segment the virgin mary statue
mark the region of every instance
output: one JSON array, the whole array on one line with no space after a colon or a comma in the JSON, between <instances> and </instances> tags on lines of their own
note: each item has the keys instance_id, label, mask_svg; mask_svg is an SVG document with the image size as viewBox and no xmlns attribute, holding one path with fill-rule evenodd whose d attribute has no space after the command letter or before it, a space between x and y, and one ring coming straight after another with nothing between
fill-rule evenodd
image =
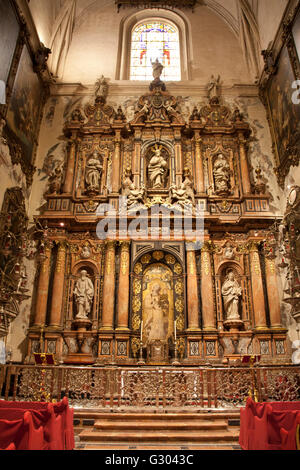
<instances>
[{"instance_id":1,"label":"virgin mary statue","mask_svg":"<svg viewBox=\"0 0 300 470\"><path fill-rule=\"evenodd\" d=\"M222 286L222 293L227 320L233 320L240 319L239 311L239 299L242 294L242 290L232 271L230 271L227 276Z\"/></svg>"}]
</instances>

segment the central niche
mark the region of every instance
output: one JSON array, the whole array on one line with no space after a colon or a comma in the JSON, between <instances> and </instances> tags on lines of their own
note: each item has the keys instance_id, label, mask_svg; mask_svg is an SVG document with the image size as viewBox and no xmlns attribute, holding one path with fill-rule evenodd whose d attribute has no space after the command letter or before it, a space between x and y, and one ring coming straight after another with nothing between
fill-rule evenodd
<instances>
[{"instance_id":1,"label":"central niche","mask_svg":"<svg viewBox=\"0 0 300 470\"><path fill-rule=\"evenodd\" d=\"M147 189L155 191L167 190L169 187L170 163L170 159L169 152L161 145L156 144L155 146L150 147L146 155L145 179L147 183Z\"/></svg>"},{"instance_id":2,"label":"central niche","mask_svg":"<svg viewBox=\"0 0 300 470\"><path fill-rule=\"evenodd\" d=\"M163 264L158 263L152 265L145 270L143 277L143 299L142 316L144 328L143 331L143 344L148 345L156 341L167 342L172 336L174 332L174 322L173 279L173 275L171 270Z\"/></svg>"}]
</instances>

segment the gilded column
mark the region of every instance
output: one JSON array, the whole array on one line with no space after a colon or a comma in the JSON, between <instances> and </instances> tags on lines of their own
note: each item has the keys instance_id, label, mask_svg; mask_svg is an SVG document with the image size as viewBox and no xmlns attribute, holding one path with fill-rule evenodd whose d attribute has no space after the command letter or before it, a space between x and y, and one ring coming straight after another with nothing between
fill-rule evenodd
<instances>
[{"instance_id":1,"label":"gilded column","mask_svg":"<svg viewBox=\"0 0 300 470\"><path fill-rule=\"evenodd\" d=\"M280 301L277 283L276 271L275 260L273 257L265 257L265 264L266 280L268 301L269 305L270 323L271 328L278 329L282 328L281 320L280 307Z\"/></svg>"},{"instance_id":2,"label":"gilded column","mask_svg":"<svg viewBox=\"0 0 300 470\"><path fill-rule=\"evenodd\" d=\"M38 284L36 311L34 325L38 327L44 325L46 321L47 305L48 294L49 286L50 270L51 252L51 246L46 245L45 250L45 257L40 266L40 270Z\"/></svg>"},{"instance_id":3,"label":"gilded column","mask_svg":"<svg viewBox=\"0 0 300 470\"><path fill-rule=\"evenodd\" d=\"M215 321L214 308L214 290L212 270L211 262L210 247L205 243L201 251L201 290L202 306L203 326L203 330L207 330L211 331L216 329Z\"/></svg>"},{"instance_id":4,"label":"gilded column","mask_svg":"<svg viewBox=\"0 0 300 470\"><path fill-rule=\"evenodd\" d=\"M134 183L136 187L140 187L141 167L141 131L136 129L135 133L135 137L134 148L132 164L132 171L134 179Z\"/></svg>"},{"instance_id":5,"label":"gilded column","mask_svg":"<svg viewBox=\"0 0 300 470\"><path fill-rule=\"evenodd\" d=\"M112 192L114 193L118 193L119 191L120 167L120 148L121 144L120 143L119 136L116 137L116 138L114 155L112 163Z\"/></svg>"},{"instance_id":6,"label":"gilded column","mask_svg":"<svg viewBox=\"0 0 300 470\"><path fill-rule=\"evenodd\" d=\"M128 311L129 303L129 288L130 282L129 278L130 272L130 242L126 241L122 241L121 243L120 266L119 278L118 295L118 329L124 330L128 330L128 317L129 309Z\"/></svg>"},{"instance_id":7,"label":"gilded column","mask_svg":"<svg viewBox=\"0 0 300 470\"><path fill-rule=\"evenodd\" d=\"M183 167L182 156L181 135L179 132L175 132L175 143L174 147L175 155L176 175L176 185L179 187L182 183Z\"/></svg>"},{"instance_id":8,"label":"gilded column","mask_svg":"<svg viewBox=\"0 0 300 470\"><path fill-rule=\"evenodd\" d=\"M255 327L257 329L264 329L267 327L266 322L266 316L264 296L263 286L262 275L259 256L257 243L250 243L250 263L251 279L253 298L253 304Z\"/></svg>"},{"instance_id":9,"label":"gilded column","mask_svg":"<svg viewBox=\"0 0 300 470\"><path fill-rule=\"evenodd\" d=\"M196 259L194 250L188 250L187 253L187 296L188 318L188 330L199 330L199 306L198 289L197 278Z\"/></svg>"},{"instance_id":10,"label":"gilded column","mask_svg":"<svg viewBox=\"0 0 300 470\"><path fill-rule=\"evenodd\" d=\"M63 192L68 194L72 193L75 167L76 153L76 141L74 137L70 142L68 159L66 173L63 189Z\"/></svg>"},{"instance_id":11,"label":"gilded column","mask_svg":"<svg viewBox=\"0 0 300 470\"><path fill-rule=\"evenodd\" d=\"M203 158L201 150L201 140L199 136L195 138L195 159L196 179L195 184L196 192L199 193L205 193L204 182L203 159Z\"/></svg>"},{"instance_id":12,"label":"gilded column","mask_svg":"<svg viewBox=\"0 0 300 470\"><path fill-rule=\"evenodd\" d=\"M67 245L65 241L61 241L58 245L58 250L53 282L52 298L50 318L50 327L58 328L61 326L63 302L64 286L65 271L66 251Z\"/></svg>"},{"instance_id":13,"label":"gilded column","mask_svg":"<svg viewBox=\"0 0 300 470\"><path fill-rule=\"evenodd\" d=\"M105 264L104 280L103 289L103 296L102 303L103 301L102 316L102 329L111 330L114 324L114 315L115 293L115 241L108 241L106 245Z\"/></svg>"},{"instance_id":14,"label":"gilded column","mask_svg":"<svg viewBox=\"0 0 300 470\"><path fill-rule=\"evenodd\" d=\"M251 194L251 187L249 169L247 155L245 144L246 142L244 137L241 133L239 136L240 157L241 173L242 179L242 183L244 194Z\"/></svg>"}]
</instances>

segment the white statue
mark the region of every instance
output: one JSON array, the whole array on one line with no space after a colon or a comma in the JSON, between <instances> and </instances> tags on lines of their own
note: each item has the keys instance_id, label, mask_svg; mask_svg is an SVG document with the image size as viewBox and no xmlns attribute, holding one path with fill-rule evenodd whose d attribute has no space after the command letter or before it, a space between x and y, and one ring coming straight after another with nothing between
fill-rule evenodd
<instances>
[{"instance_id":1,"label":"white statue","mask_svg":"<svg viewBox=\"0 0 300 470\"><path fill-rule=\"evenodd\" d=\"M154 154L150 160L148 168L149 179L151 188L156 189L160 189L165 187L165 181L167 173L167 166L168 166L167 162L161 154L161 148L157 148L154 150Z\"/></svg>"},{"instance_id":2,"label":"white statue","mask_svg":"<svg viewBox=\"0 0 300 470\"><path fill-rule=\"evenodd\" d=\"M122 186L122 195L126 197L127 199L127 207L129 208L139 203L143 204L144 200L145 193L145 189L143 185L140 189L135 186L131 179L131 172L128 168L125 172L125 177Z\"/></svg>"},{"instance_id":3,"label":"white statue","mask_svg":"<svg viewBox=\"0 0 300 470\"><path fill-rule=\"evenodd\" d=\"M216 79L213 74L212 76L209 83L207 87L208 95L209 98L218 97L219 95L220 78L220 74Z\"/></svg>"},{"instance_id":4,"label":"white statue","mask_svg":"<svg viewBox=\"0 0 300 470\"><path fill-rule=\"evenodd\" d=\"M81 252L81 258L86 259L87 259L91 256L91 252L90 248L86 245L84 245Z\"/></svg>"},{"instance_id":5,"label":"white statue","mask_svg":"<svg viewBox=\"0 0 300 470\"><path fill-rule=\"evenodd\" d=\"M99 157L99 153L95 150L88 160L87 162L86 169L85 180L88 192L89 191L99 191L102 172L102 166Z\"/></svg>"},{"instance_id":6,"label":"white statue","mask_svg":"<svg viewBox=\"0 0 300 470\"><path fill-rule=\"evenodd\" d=\"M176 202L184 208L184 206L188 204L190 205L191 204L195 205L195 198L193 186L192 182L189 176L189 172L186 172L184 181L181 183L179 187L178 187L174 184L173 183L170 187L170 193L169 200L170 198L170 203Z\"/></svg>"},{"instance_id":7,"label":"white statue","mask_svg":"<svg viewBox=\"0 0 300 470\"><path fill-rule=\"evenodd\" d=\"M107 97L108 93L108 84L104 76L102 75L100 79L98 79L95 85L95 95L97 96L101 96L105 98Z\"/></svg>"},{"instance_id":8,"label":"white statue","mask_svg":"<svg viewBox=\"0 0 300 470\"><path fill-rule=\"evenodd\" d=\"M224 194L222 193L228 194L230 191L230 176L231 172L230 167L226 158L221 154L219 154L214 163L213 171L215 186L215 190L216 194Z\"/></svg>"},{"instance_id":9,"label":"white statue","mask_svg":"<svg viewBox=\"0 0 300 470\"><path fill-rule=\"evenodd\" d=\"M161 75L163 71L164 67L159 61L157 58L155 62L150 61L153 69L153 76L155 80L160 80Z\"/></svg>"},{"instance_id":10,"label":"white statue","mask_svg":"<svg viewBox=\"0 0 300 470\"><path fill-rule=\"evenodd\" d=\"M242 294L242 290L239 284L234 275L233 271L230 271L227 275L225 280L222 286L222 293L225 311L227 320L235 320L240 319L239 310L239 301Z\"/></svg>"},{"instance_id":11,"label":"white statue","mask_svg":"<svg viewBox=\"0 0 300 470\"><path fill-rule=\"evenodd\" d=\"M77 307L77 312L76 319L87 319L90 312L93 299L94 295L94 288L93 284L91 280L87 275L87 271L83 269L80 273L80 276L75 285L74 291L73 292L75 299Z\"/></svg>"}]
</instances>

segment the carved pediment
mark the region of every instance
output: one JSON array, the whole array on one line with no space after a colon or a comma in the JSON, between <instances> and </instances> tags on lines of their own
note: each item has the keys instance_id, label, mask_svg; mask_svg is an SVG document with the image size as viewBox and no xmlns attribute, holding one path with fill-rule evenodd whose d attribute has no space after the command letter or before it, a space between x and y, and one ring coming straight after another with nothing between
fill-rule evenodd
<instances>
[{"instance_id":1,"label":"carved pediment","mask_svg":"<svg viewBox=\"0 0 300 470\"><path fill-rule=\"evenodd\" d=\"M184 124L184 121L182 117L176 110L177 106L177 99L164 90L163 92L161 87L155 87L152 91L140 97L135 116L131 124L138 124L146 121L150 123L153 122Z\"/></svg>"},{"instance_id":2,"label":"carved pediment","mask_svg":"<svg viewBox=\"0 0 300 470\"><path fill-rule=\"evenodd\" d=\"M87 126L100 126L104 124L106 125L110 125L113 119L115 113L113 107L106 104L106 99L102 96L97 96L94 105L87 105L84 110L86 115L88 119Z\"/></svg>"}]
</instances>

